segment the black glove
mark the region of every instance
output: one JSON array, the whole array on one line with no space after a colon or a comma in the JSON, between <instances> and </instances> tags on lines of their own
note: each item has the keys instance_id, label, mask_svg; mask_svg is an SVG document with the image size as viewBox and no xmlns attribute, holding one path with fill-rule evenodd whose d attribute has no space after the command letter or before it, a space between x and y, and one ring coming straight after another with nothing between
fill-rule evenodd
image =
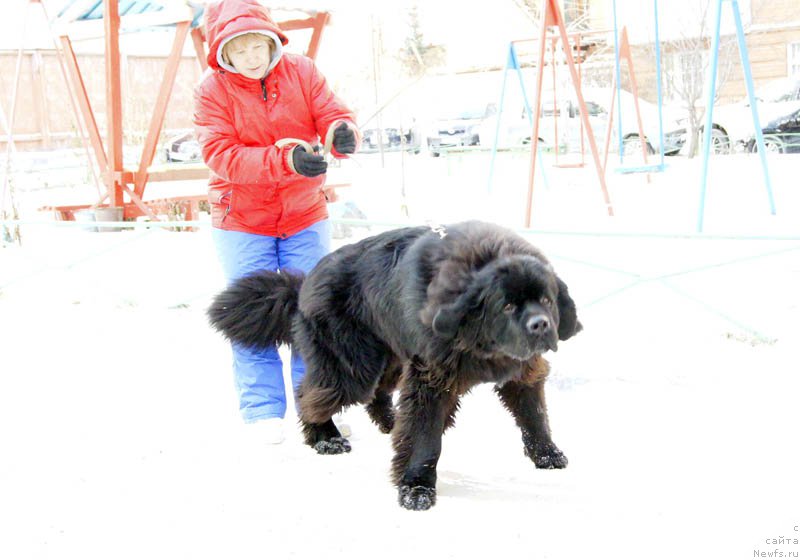
<instances>
[{"instance_id":1,"label":"black glove","mask_svg":"<svg viewBox=\"0 0 800 560\"><path fill-rule=\"evenodd\" d=\"M334 130L333 141L333 148L341 154L354 154L356 147L356 137L354 131L348 127L346 123L342 123Z\"/></svg>"},{"instance_id":2,"label":"black glove","mask_svg":"<svg viewBox=\"0 0 800 560\"><path fill-rule=\"evenodd\" d=\"M292 159L295 170L300 174L307 177L315 177L326 172L328 165L323 156L315 153L308 153L303 146L297 145L292 152Z\"/></svg>"}]
</instances>

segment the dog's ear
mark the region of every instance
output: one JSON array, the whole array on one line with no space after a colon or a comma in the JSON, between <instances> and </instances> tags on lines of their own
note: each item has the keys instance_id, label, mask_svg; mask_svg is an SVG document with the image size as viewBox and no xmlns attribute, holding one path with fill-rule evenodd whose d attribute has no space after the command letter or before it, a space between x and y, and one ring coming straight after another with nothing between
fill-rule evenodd
<instances>
[{"instance_id":1,"label":"dog's ear","mask_svg":"<svg viewBox=\"0 0 800 560\"><path fill-rule=\"evenodd\" d=\"M460 306L458 300L456 303L441 307L437 310L434 316L431 327L436 334L444 338L453 338L456 334L465 312L464 306Z\"/></svg>"},{"instance_id":2,"label":"dog's ear","mask_svg":"<svg viewBox=\"0 0 800 560\"><path fill-rule=\"evenodd\" d=\"M573 336L582 330L583 326L578 319L576 306L574 301L569 294L568 288L565 282L556 276L558 288L557 303L559 314L559 319L558 336L559 340L566 340Z\"/></svg>"},{"instance_id":3,"label":"dog's ear","mask_svg":"<svg viewBox=\"0 0 800 560\"><path fill-rule=\"evenodd\" d=\"M454 338L469 312L479 306L485 297L490 285L490 278L487 274L485 277L473 277L467 288L451 303L440 306L435 313L431 325L435 334L445 338Z\"/></svg>"}]
</instances>

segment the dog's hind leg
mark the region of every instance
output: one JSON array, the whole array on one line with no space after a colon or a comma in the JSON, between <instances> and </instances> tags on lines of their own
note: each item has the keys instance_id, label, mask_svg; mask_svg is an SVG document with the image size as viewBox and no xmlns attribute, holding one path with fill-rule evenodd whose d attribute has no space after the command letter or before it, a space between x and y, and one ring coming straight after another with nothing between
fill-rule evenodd
<instances>
[{"instance_id":1,"label":"dog's hind leg","mask_svg":"<svg viewBox=\"0 0 800 560\"><path fill-rule=\"evenodd\" d=\"M550 469L566 468L568 462L567 458L552 440L548 417L544 391L545 380L547 372L547 364L543 359L539 358L527 380L507 382L501 387L495 389L504 405L512 414L521 430L525 454L533 461L537 468ZM544 370L536 373L535 369Z\"/></svg>"},{"instance_id":2,"label":"dog's hind leg","mask_svg":"<svg viewBox=\"0 0 800 560\"><path fill-rule=\"evenodd\" d=\"M371 420L377 425L381 432L388 434L390 433L395 423L395 412L392 398L392 394L397 384L401 371L399 364L393 363L387 367L375 391L375 395L370 403L365 406L366 410Z\"/></svg>"},{"instance_id":3,"label":"dog's hind leg","mask_svg":"<svg viewBox=\"0 0 800 560\"><path fill-rule=\"evenodd\" d=\"M294 334L297 347L301 350L306 366L306 374L297 392L297 399L305 442L322 454L336 454L350 451L350 444L339 432L331 420L333 416L347 406L369 402L373 396L375 386L389 361L387 348L366 329L347 323L332 325L300 316L295 325Z\"/></svg>"},{"instance_id":4,"label":"dog's hind leg","mask_svg":"<svg viewBox=\"0 0 800 560\"><path fill-rule=\"evenodd\" d=\"M326 454L330 455L346 453L351 451L351 446L348 440L342 436L331 418L326 421L318 424L314 424L303 422L302 426L305 442L311 446L320 454Z\"/></svg>"},{"instance_id":5,"label":"dog's hind leg","mask_svg":"<svg viewBox=\"0 0 800 560\"><path fill-rule=\"evenodd\" d=\"M378 427L381 432L387 434L391 432L394 426L395 420L395 416L392 399L392 395L380 389L376 389L375 395L373 399L365 408L370 418Z\"/></svg>"},{"instance_id":6,"label":"dog's hind leg","mask_svg":"<svg viewBox=\"0 0 800 560\"><path fill-rule=\"evenodd\" d=\"M332 419L333 415L340 410L341 406L335 395L326 392L323 388L311 386L306 382L306 377L297 392L297 398L300 405L300 420L305 443L313 448L320 454L339 454L352 451L349 441L342 436Z\"/></svg>"}]
</instances>

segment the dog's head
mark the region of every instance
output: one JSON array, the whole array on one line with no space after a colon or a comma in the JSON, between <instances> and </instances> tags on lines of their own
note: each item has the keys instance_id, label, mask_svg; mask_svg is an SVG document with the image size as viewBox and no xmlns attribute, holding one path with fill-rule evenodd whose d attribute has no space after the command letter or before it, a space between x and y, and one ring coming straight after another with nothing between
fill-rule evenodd
<instances>
[{"instance_id":1,"label":"dog's head","mask_svg":"<svg viewBox=\"0 0 800 560\"><path fill-rule=\"evenodd\" d=\"M534 355L550 350L556 351L558 340L566 340L583 329L577 318L576 307L568 292L566 284L557 277L549 264L529 255L515 255L495 260L473 274L465 289L452 303L444 305L436 311L431 326L437 336L449 338L459 337L460 342L480 353L488 355L502 355L519 360L528 360Z\"/></svg>"}]
</instances>

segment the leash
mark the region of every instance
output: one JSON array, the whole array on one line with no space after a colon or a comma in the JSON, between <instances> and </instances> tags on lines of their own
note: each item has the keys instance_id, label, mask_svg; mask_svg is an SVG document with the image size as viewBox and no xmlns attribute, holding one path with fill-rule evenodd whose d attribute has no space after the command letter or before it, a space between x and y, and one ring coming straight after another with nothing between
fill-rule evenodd
<instances>
[{"instance_id":1,"label":"leash","mask_svg":"<svg viewBox=\"0 0 800 560\"><path fill-rule=\"evenodd\" d=\"M444 225L430 221L428 221L427 224L431 231L439 235L440 239L444 239L447 234L446 228Z\"/></svg>"},{"instance_id":2,"label":"leash","mask_svg":"<svg viewBox=\"0 0 800 560\"><path fill-rule=\"evenodd\" d=\"M301 146L309 153L315 153L317 152L311 144L301 139L293 138L283 138L274 143L277 148L281 148L287 145L292 144L296 144ZM331 146L323 146L323 155L326 156L330 153Z\"/></svg>"},{"instance_id":3,"label":"leash","mask_svg":"<svg viewBox=\"0 0 800 560\"><path fill-rule=\"evenodd\" d=\"M285 138L278 140L274 145L279 148L291 144L301 145L308 153L319 153L320 146L312 146L309 142L296 138ZM330 155L332 148L332 135L322 147L321 153L329 163L335 159ZM355 163L356 165L361 166L361 164L355 154L349 154L346 159Z\"/></svg>"}]
</instances>

